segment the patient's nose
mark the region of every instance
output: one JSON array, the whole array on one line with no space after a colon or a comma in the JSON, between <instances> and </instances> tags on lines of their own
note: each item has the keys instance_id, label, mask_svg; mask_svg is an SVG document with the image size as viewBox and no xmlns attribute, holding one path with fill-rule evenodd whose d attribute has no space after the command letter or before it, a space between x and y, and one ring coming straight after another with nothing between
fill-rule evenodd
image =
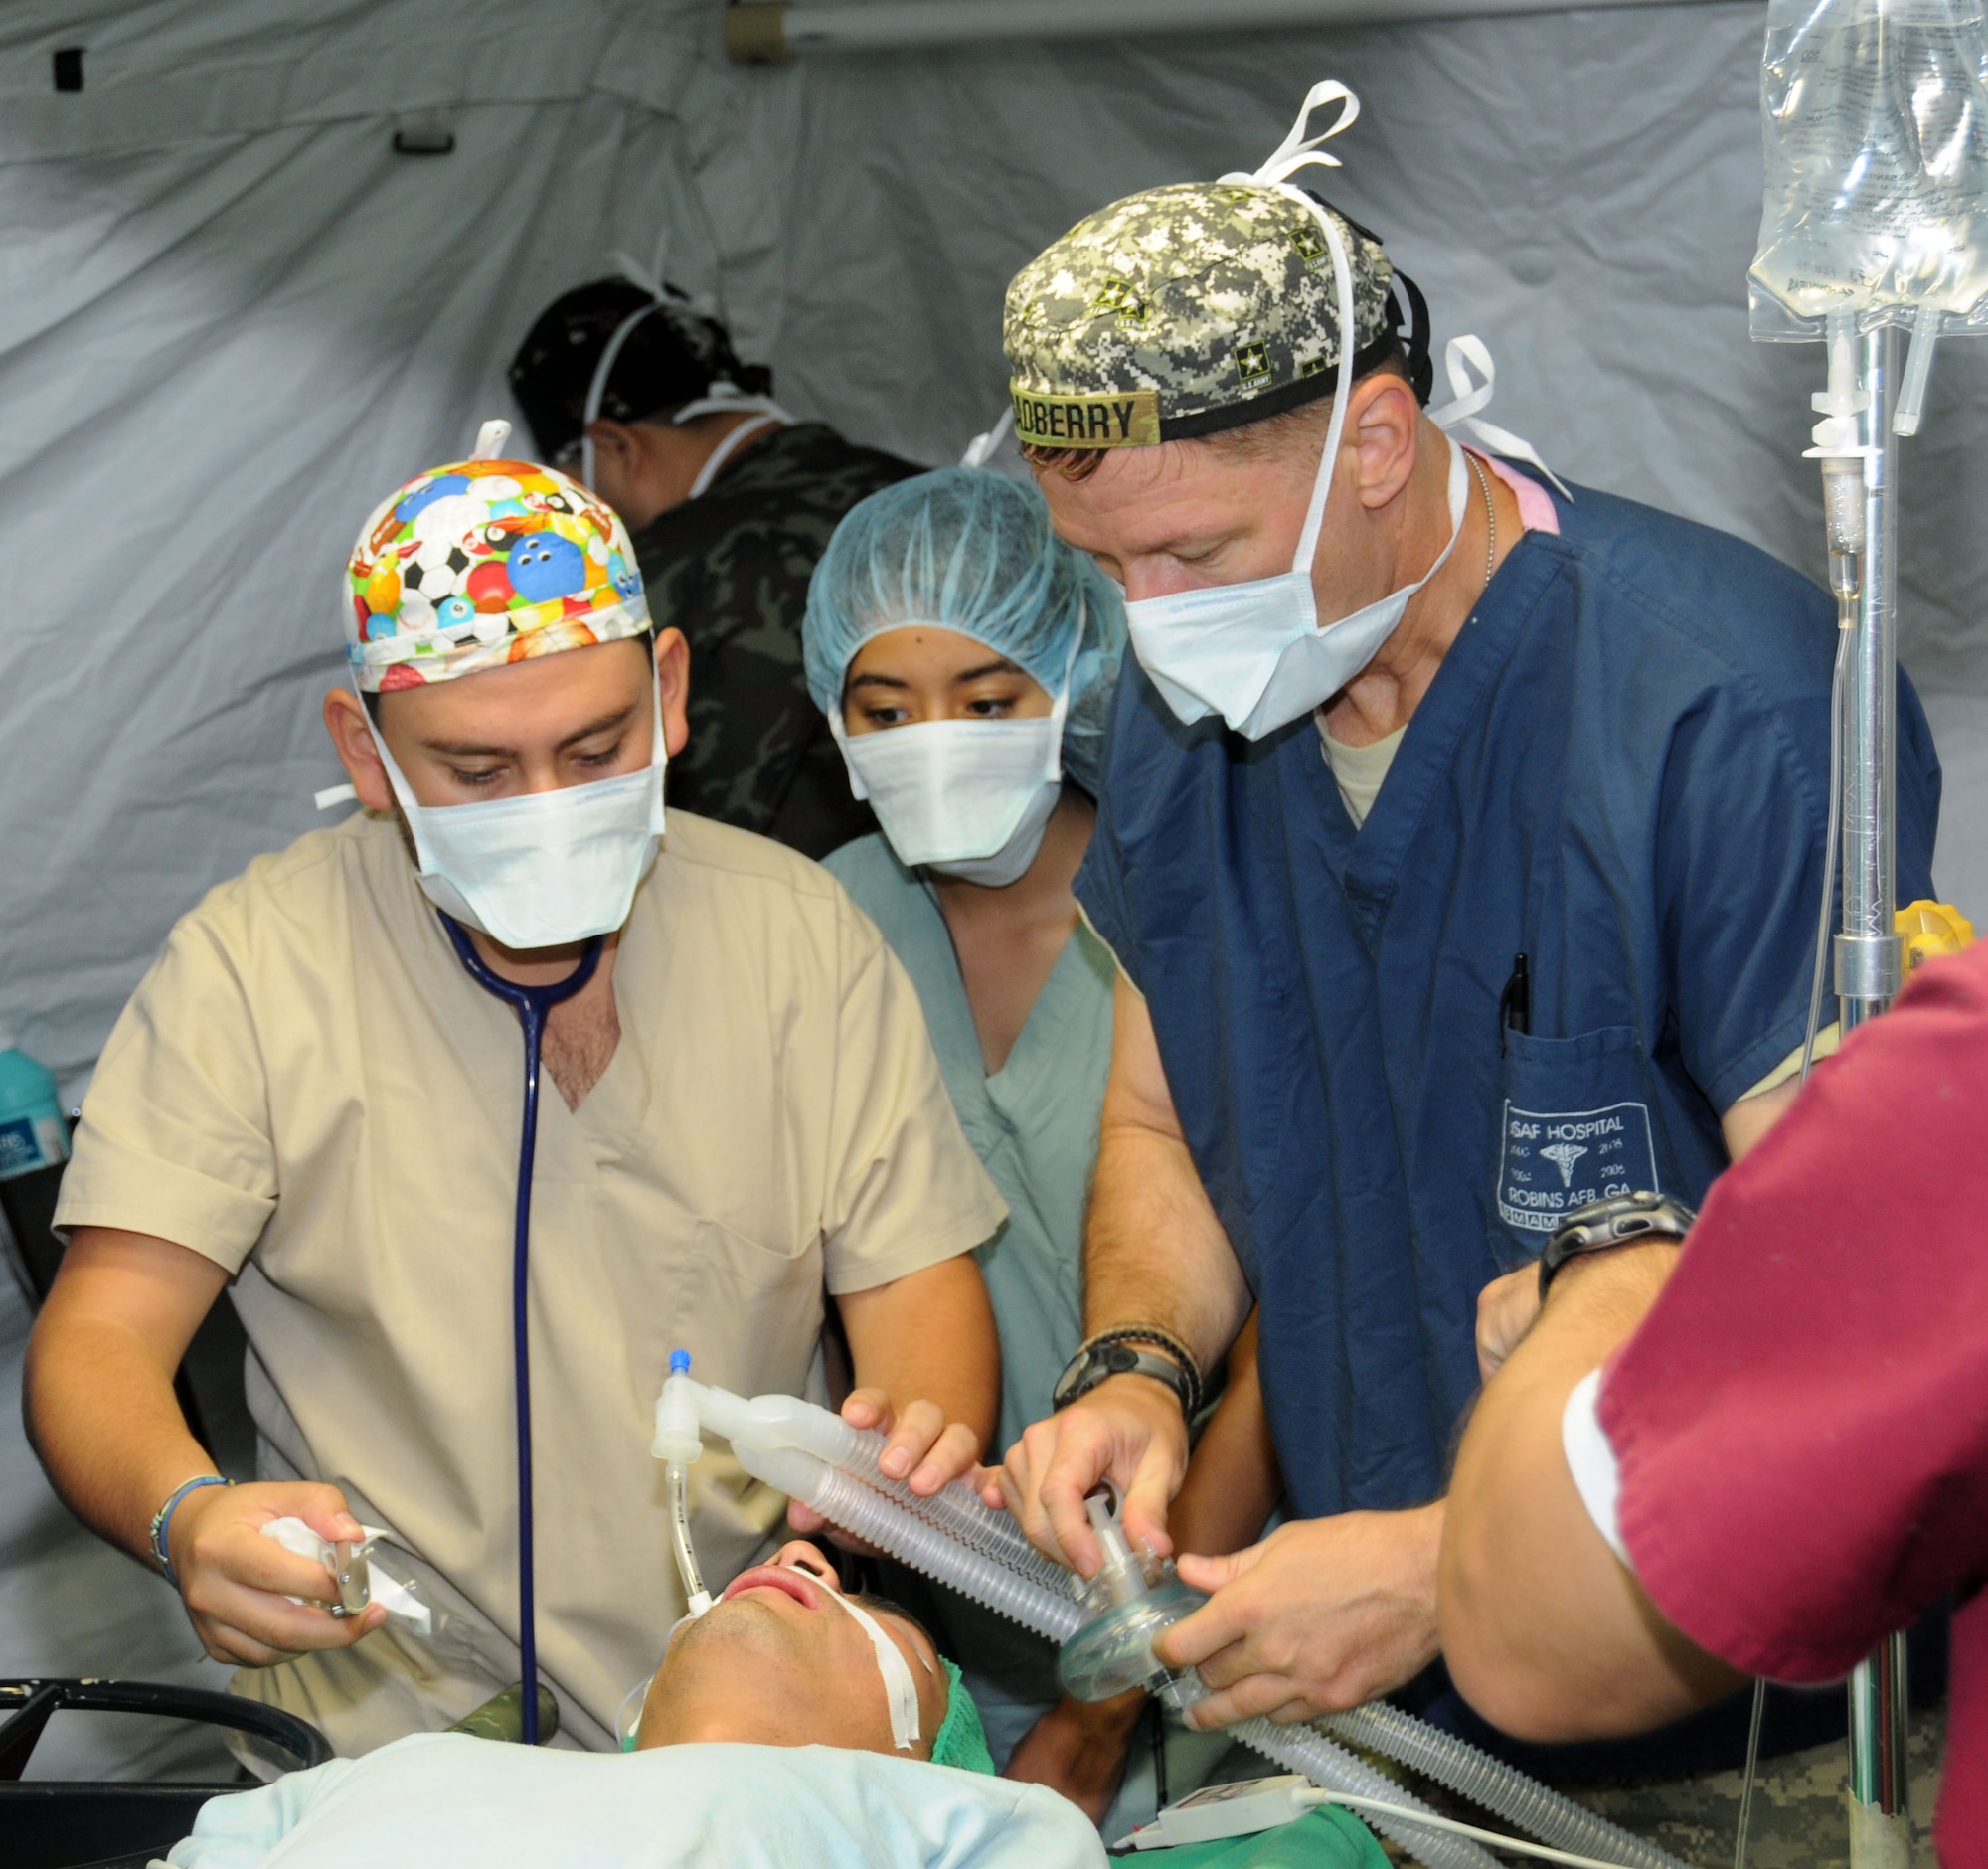
<instances>
[{"instance_id":1,"label":"patient's nose","mask_svg":"<svg viewBox=\"0 0 1988 1869\"><path fill-rule=\"evenodd\" d=\"M773 1561L778 1565L802 1569L819 1580L832 1586L837 1585L837 1576L833 1566L817 1546L803 1540L795 1540L788 1543L777 1552Z\"/></svg>"}]
</instances>

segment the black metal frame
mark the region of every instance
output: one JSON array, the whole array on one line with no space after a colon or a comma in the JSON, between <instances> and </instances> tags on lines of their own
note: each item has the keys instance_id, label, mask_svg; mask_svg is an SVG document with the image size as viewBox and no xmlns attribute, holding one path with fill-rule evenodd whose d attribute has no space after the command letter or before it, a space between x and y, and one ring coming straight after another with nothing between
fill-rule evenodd
<instances>
[{"instance_id":1,"label":"black metal frame","mask_svg":"<svg viewBox=\"0 0 1988 1869\"><path fill-rule=\"evenodd\" d=\"M239 1730L292 1757L300 1770L322 1764L334 1755L321 1732L297 1716L226 1693L162 1683L78 1679L0 1680L0 1713L14 1709L0 1730L0 1860L10 1869L123 1869L124 1865L142 1866L191 1831L196 1813L211 1797L245 1788L241 1783L217 1784L24 1781L22 1776L49 1721L59 1711L112 1712L182 1719Z\"/></svg>"}]
</instances>

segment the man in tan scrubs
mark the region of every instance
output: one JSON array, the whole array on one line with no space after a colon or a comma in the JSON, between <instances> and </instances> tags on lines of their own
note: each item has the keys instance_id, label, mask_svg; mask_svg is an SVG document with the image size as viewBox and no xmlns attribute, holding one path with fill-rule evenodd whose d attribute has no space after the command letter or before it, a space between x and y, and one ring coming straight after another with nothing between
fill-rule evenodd
<instances>
[{"instance_id":1,"label":"man in tan scrubs","mask_svg":"<svg viewBox=\"0 0 1988 1869\"><path fill-rule=\"evenodd\" d=\"M546 1024L529 1272L539 1675L560 1699L563 1743L611 1747L618 1703L653 1670L682 1605L650 1435L671 1350L689 1349L700 1378L747 1394L819 1386L826 1298L838 1305L859 1386L845 1412L893 1432L892 1465L926 1490L974 1458L994 1423L999 1355L973 1249L1004 1214L944 1096L912 988L875 931L821 869L764 839L672 810L659 846L662 757L685 744L688 649L676 629L653 635L623 526L581 488L528 462L478 458L421 475L375 512L348 568L348 643L359 694L335 688L324 717L364 811L253 864L182 919L104 1047L58 1215L72 1244L30 1348L27 1408L49 1476L84 1522L173 1577L210 1654L246 1664L236 1690L309 1717L347 1754L451 1722L521 1676L512 1258L523 1074L520 1017L468 973L436 903L498 980L544 987L572 976L600 933L594 973ZM260 1441L257 1483L186 1485L214 1472L174 1402L170 1378L199 1321L230 1281L248 1336L248 1384ZM336 1620L329 1574L259 1533L289 1515L332 1541L384 1526L383 1567L414 1579L436 1617L428 1640L381 1626L383 1611ZM693 1533L714 1586L773 1548L784 1502L720 1460L700 1464Z\"/></svg>"}]
</instances>

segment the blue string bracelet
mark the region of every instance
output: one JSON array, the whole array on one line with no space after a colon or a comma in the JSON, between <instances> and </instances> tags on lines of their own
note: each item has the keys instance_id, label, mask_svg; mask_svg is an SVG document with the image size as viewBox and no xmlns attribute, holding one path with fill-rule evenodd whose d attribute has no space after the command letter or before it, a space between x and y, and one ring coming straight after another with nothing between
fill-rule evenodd
<instances>
[{"instance_id":1,"label":"blue string bracelet","mask_svg":"<svg viewBox=\"0 0 1988 1869\"><path fill-rule=\"evenodd\" d=\"M151 1552L158 1569L177 1593L181 1587L168 1555L168 1539L171 1519L177 1507L191 1492L210 1486L232 1486L235 1482L217 1474L203 1474L185 1481L170 1494L151 1520L149 1539Z\"/></svg>"}]
</instances>

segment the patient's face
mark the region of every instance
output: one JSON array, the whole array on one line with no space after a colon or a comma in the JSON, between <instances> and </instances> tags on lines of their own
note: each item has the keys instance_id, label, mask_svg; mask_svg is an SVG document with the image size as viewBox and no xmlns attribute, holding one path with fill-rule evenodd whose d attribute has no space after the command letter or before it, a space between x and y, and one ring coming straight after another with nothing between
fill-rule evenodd
<instances>
[{"instance_id":1,"label":"patient's face","mask_svg":"<svg viewBox=\"0 0 1988 1869\"><path fill-rule=\"evenodd\" d=\"M782 1548L773 1563L742 1573L704 1616L679 1628L648 1692L637 1741L638 1749L681 1743L722 1741L785 1746L822 1745L894 1753L885 1687L871 1639L855 1618L834 1600L832 1566L812 1544L796 1541ZM858 1598L905 1655L919 1695L920 1733L914 1756L927 1759L946 1710L949 1687L929 1637L904 1613L876 1599Z\"/></svg>"}]
</instances>

